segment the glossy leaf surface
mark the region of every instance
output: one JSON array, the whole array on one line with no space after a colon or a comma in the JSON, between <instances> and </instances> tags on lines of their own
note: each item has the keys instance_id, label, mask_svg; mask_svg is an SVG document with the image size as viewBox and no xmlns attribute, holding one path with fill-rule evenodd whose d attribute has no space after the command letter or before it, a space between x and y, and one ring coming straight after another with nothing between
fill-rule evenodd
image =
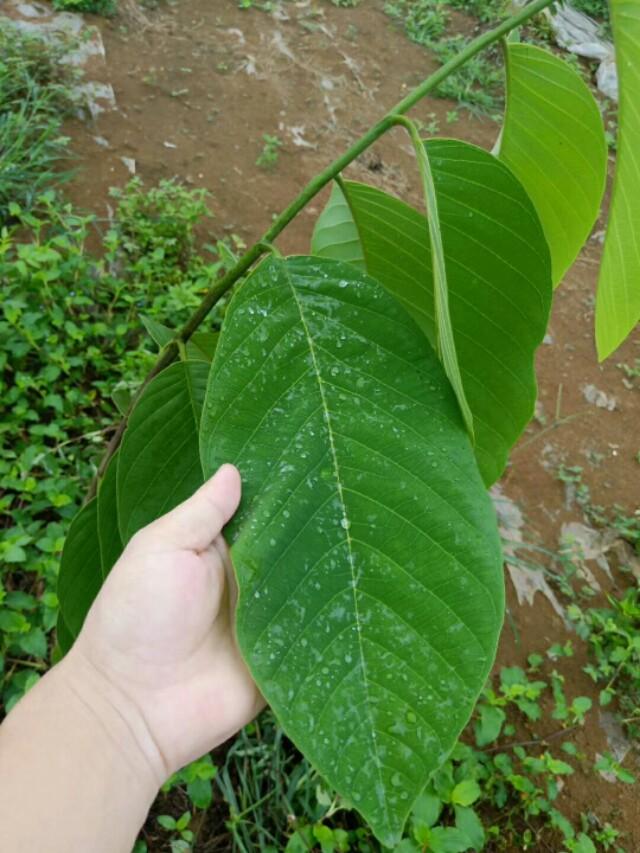
<instances>
[{"instance_id":1,"label":"glossy leaf surface","mask_svg":"<svg viewBox=\"0 0 640 853\"><path fill-rule=\"evenodd\" d=\"M153 379L132 412L121 446L117 477L118 522L122 540L125 545L135 532L190 496L203 481L202 471L198 454L198 429L209 369L209 363L194 360L173 364Z\"/></svg>"},{"instance_id":2,"label":"glossy leaf surface","mask_svg":"<svg viewBox=\"0 0 640 853\"><path fill-rule=\"evenodd\" d=\"M533 415L537 390L534 369L534 355L546 332L551 301L551 270L548 247L535 209L521 186L508 169L488 153L466 143L438 140L428 143L438 202L447 276L452 327L465 394L474 419L475 452L484 481L488 486L502 475L509 451ZM363 184L344 182L344 191L359 235L368 272L397 297L435 346L433 279L430 248L425 239L426 225L424 216L395 197ZM341 241L340 231L334 231L334 239ZM326 243L323 252L331 251Z\"/></svg>"},{"instance_id":3,"label":"glossy leaf surface","mask_svg":"<svg viewBox=\"0 0 640 853\"><path fill-rule=\"evenodd\" d=\"M586 241L598 217L605 187L607 167L607 147L600 110L589 88L579 75L564 59L536 46L520 43L510 43L505 47L507 58L507 105L498 156L520 180L533 201L542 222L551 251L554 286L559 283Z\"/></svg>"},{"instance_id":4,"label":"glossy leaf surface","mask_svg":"<svg viewBox=\"0 0 640 853\"><path fill-rule=\"evenodd\" d=\"M596 343L600 360L609 356L625 339L640 320L640 155L638 146L640 138L640 4L635 0L611 0L610 4L615 41L620 92L618 153L613 193L596 302Z\"/></svg>"},{"instance_id":5,"label":"glossy leaf surface","mask_svg":"<svg viewBox=\"0 0 640 853\"><path fill-rule=\"evenodd\" d=\"M103 580L101 568L98 534L97 500L94 498L85 505L74 518L69 528L61 558L58 582L58 595L63 621L69 633L74 637L78 635L90 606L99 590Z\"/></svg>"},{"instance_id":6,"label":"glossy leaf surface","mask_svg":"<svg viewBox=\"0 0 640 853\"><path fill-rule=\"evenodd\" d=\"M244 283L230 303L212 369L201 424L201 453L206 476L227 460L239 466L244 481L242 506L228 528L239 586L237 633L246 662L289 736L335 788L352 801L384 843L394 843L427 777L445 758L467 720L493 660L503 609L502 564L494 514L481 480L452 389L432 348L411 318L380 284L348 265L322 258L267 259Z\"/></svg>"}]
</instances>

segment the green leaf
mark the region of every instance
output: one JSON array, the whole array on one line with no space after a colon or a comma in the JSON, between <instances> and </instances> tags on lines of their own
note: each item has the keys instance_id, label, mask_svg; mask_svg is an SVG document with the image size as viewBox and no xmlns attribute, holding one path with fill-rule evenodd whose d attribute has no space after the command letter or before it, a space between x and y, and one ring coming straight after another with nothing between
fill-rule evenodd
<instances>
[{"instance_id":1,"label":"green leaf","mask_svg":"<svg viewBox=\"0 0 640 853\"><path fill-rule=\"evenodd\" d=\"M242 506L228 527L239 586L237 633L241 651L262 691L287 733L332 787L354 804L384 844L396 844L409 811L431 772L447 757L468 717L492 662L503 613L502 565L494 513L478 473L457 403L436 355L410 317L378 283L348 265L322 258L267 259L243 284L230 303L211 372L201 426L201 456L207 476L225 460L239 466L244 482Z\"/></svg>"},{"instance_id":2,"label":"green leaf","mask_svg":"<svg viewBox=\"0 0 640 853\"><path fill-rule=\"evenodd\" d=\"M469 846L475 851L481 851L485 843L485 834L483 825L474 809L456 805L455 808L455 817L456 827L469 840Z\"/></svg>"},{"instance_id":3,"label":"green leaf","mask_svg":"<svg viewBox=\"0 0 640 853\"><path fill-rule=\"evenodd\" d=\"M201 360L174 363L154 378L144 392L133 411L123 438L117 470L117 487L118 521L122 541L126 544L135 532L189 497L203 482L202 471L198 454L198 429L209 369L209 365Z\"/></svg>"},{"instance_id":4,"label":"green leaf","mask_svg":"<svg viewBox=\"0 0 640 853\"><path fill-rule=\"evenodd\" d=\"M453 827L436 827L429 831L429 843L428 850L432 853L463 853L468 850L470 845L469 840L466 835L457 828Z\"/></svg>"},{"instance_id":5,"label":"green leaf","mask_svg":"<svg viewBox=\"0 0 640 853\"><path fill-rule=\"evenodd\" d=\"M593 843L585 833L580 833L577 837L572 847L571 846L572 853L597 853L597 849Z\"/></svg>"},{"instance_id":6,"label":"green leaf","mask_svg":"<svg viewBox=\"0 0 640 853\"><path fill-rule=\"evenodd\" d=\"M451 800L454 805L466 806L470 806L477 800L481 793L478 783L474 780L470 779L465 779L456 785L451 796Z\"/></svg>"},{"instance_id":7,"label":"green leaf","mask_svg":"<svg viewBox=\"0 0 640 853\"><path fill-rule=\"evenodd\" d=\"M499 736L506 717L505 713L501 708L484 704L478 707L479 718L476 724L475 733L476 743L478 747L483 747L494 742Z\"/></svg>"},{"instance_id":8,"label":"green leaf","mask_svg":"<svg viewBox=\"0 0 640 853\"><path fill-rule=\"evenodd\" d=\"M132 398L132 394L130 388L121 387L113 389L112 398L115 405L121 415L124 415L128 410Z\"/></svg>"},{"instance_id":9,"label":"green leaf","mask_svg":"<svg viewBox=\"0 0 640 853\"><path fill-rule=\"evenodd\" d=\"M316 223L312 237L311 250L314 255L320 256L350 263L357 268L366 272L367 268L358 229L355 223L346 198L338 183L334 183L329 200L319 217Z\"/></svg>"},{"instance_id":10,"label":"green leaf","mask_svg":"<svg viewBox=\"0 0 640 853\"><path fill-rule=\"evenodd\" d=\"M186 354L188 359L205 361L210 363L213 359L219 336L218 332L195 332L186 344Z\"/></svg>"},{"instance_id":11,"label":"green leaf","mask_svg":"<svg viewBox=\"0 0 640 853\"><path fill-rule=\"evenodd\" d=\"M507 105L498 156L522 183L538 211L551 251L554 286L559 283L586 241L598 217L606 182L608 152L603 123L598 105L588 86L567 62L544 49L528 44L519 43L506 46L507 70Z\"/></svg>"},{"instance_id":12,"label":"green leaf","mask_svg":"<svg viewBox=\"0 0 640 853\"><path fill-rule=\"evenodd\" d=\"M40 627L35 627L27 633L17 638L16 643L25 654L32 656L36 658L43 659L47 656L47 640L44 631Z\"/></svg>"},{"instance_id":13,"label":"green leaf","mask_svg":"<svg viewBox=\"0 0 640 853\"><path fill-rule=\"evenodd\" d=\"M428 827L432 827L437 821L442 810L442 801L435 795L424 792L416 799L412 812L412 816L414 821L421 823Z\"/></svg>"},{"instance_id":14,"label":"green leaf","mask_svg":"<svg viewBox=\"0 0 640 853\"><path fill-rule=\"evenodd\" d=\"M640 4L631 0L611 0L610 5L616 52L620 91L619 106L619 125L616 168L609 220L599 281L596 305L596 340L599 360L605 359L624 341L640 319L640 161L638 157L638 141L640 137Z\"/></svg>"},{"instance_id":15,"label":"green leaf","mask_svg":"<svg viewBox=\"0 0 640 853\"><path fill-rule=\"evenodd\" d=\"M185 347L187 358L191 360L211 362L216 348L218 337L218 332L195 332L188 341ZM177 332L147 316L141 315L140 319L150 336L161 349L171 341Z\"/></svg>"},{"instance_id":16,"label":"green leaf","mask_svg":"<svg viewBox=\"0 0 640 853\"><path fill-rule=\"evenodd\" d=\"M474 419L475 452L485 483L490 486L502 473L510 450L533 415L537 391L533 358L547 328L552 292L548 248L537 214L519 182L504 165L486 152L462 142L436 140L427 144L438 198L453 330L465 394ZM408 310L433 344L435 340L432 272L425 217L401 201L371 186L349 182L342 185L358 230L369 274L378 279Z\"/></svg>"},{"instance_id":17,"label":"green leaf","mask_svg":"<svg viewBox=\"0 0 640 853\"><path fill-rule=\"evenodd\" d=\"M187 785L187 794L196 809L207 809L211 805L213 797L212 785L210 781L198 778L194 780Z\"/></svg>"},{"instance_id":18,"label":"green leaf","mask_svg":"<svg viewBox=\"0 0 640 853\"><path fill-rule=\"evenodd\" d=\"M117 468L120 451L118 449L110 460L103 478L99 485L97 500L97 521L102 577L105 578L121 554L123 547L118 527L117 502L116 486L117 482Z\"/></svg>"},{"instance_id":19,"label":"green leaf","mask_svg":"<svg viewBox=\"0 0 640 853\"><path fill-rule=\"evenodd\" d=\"M102 577L98 536L97 501L94 497L75 516L69 528L60 563L57 592L63 619L70 634L75 638L79 633L87 613L102 583Z\"/></svg>"},{"instance_id":20,"label":"green leaf","mask_svg":"<svg viewBox=\"0 0 640 853\"><path fill-rule=\"evenodd\" d=\"M175 332L168 327L151 317L144 315L140 315L140 319L147 332L160 349L167 345L171 341L174 336Z\"/></svg>"}]
</instances>

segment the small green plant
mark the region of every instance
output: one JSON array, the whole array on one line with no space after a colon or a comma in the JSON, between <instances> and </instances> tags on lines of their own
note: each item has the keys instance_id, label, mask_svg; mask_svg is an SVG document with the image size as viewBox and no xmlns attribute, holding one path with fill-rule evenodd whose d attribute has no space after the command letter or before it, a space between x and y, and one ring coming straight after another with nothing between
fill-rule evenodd
<instances>
[{"instance_id":1,"label":"small green plant","mask_svg":"<svg viewBox=\"0 0 640 853\"><path fill-rule=\"evenodd\" d=\"M211 804L213 800L213 781L217 773L217 768L213 763L210 755L206 755L191 763L175 774L162 786L162 792L167 793L179 786L184 787L187 797L195 809L206 810Z\"/></svg>"},{"instance_id":2,"label":"small green plant","mask_svg":"<svg viewBox=\"0 0 640 853\"><path fill-rule=\"evenodd\" d=\"M194 834L190 827L192 816L190 812L186 811L177 819L169 815L160 815L157 819L158 824L164 829L172 834L170 842L171 853L187 853L191 851Z\"/></svg>"},{"instance_id":3,"label":"small green plant","mask_svg":"<svg viewBox=\"0 0 640 853\"><path fill-rule=\"evenodd\" d=\"M112 189L110 195L118 202L114 220L105 237L105 244L112 253L114 265L124 264L129 274L145 285L152 296L162 299L165 292L172 294L172 308L183 310L197 303L197 293L210 283L219 270L219 265L207 263L196 249L196 225L212 215L207 206L207 193L203 190L189 190L174 180L161 180L157 186L146 189L139 178L135 177L122 189ZM211 247L204 248L211 253Z\"/></svg>"},{"instance_id":4,"label":"small green plant","mask_svg":"<svg viewBox=\"0 0 640 853\"><path fill-rule=\"evenodd\" d=\"M595 18L608 21L609 19L609 9L608 0L573 0L572 5L577 9Z\"/></svg>"},{"instance_id":5,"label":"small green plant","mask_svg":"<svg viewBox=\"0 0 640 853\"><path fill-rule=\"evenodd\" d=\"M278 161L279 157L279 151L283 143L277 135L264 134L262 138L264 143L261 151L255 162L258 167L266 169L270 169L274 168Z\"/></svg>"},{"instance_id":6,"label":"small green plant","mask_svg":"<svg viewBox=\"0 0 640 853\"><path fill-rule=\"evenodd\" d=\"M608 596L610 607L581 609L577 604L570 605L567 612L574 623L578 633L588 644L593 661L585 665L585 671L600 687L600 704L606 706L617 700L623 723L633 737L640 737L640 590L637 586L628 590L620 597Z\"/></svg>"},{"instance_id":7,"label":"small green plant","mask_svg":"<svg viewBox=\"0 0 640 853\"><path fill-rule=\"evenodd\" d=\"M108 17L113 16L117 10L117 0L53 0L53 5L56 10L74 12L82 12L91 13Z\"/></svg>"},{"instance_id":8,"label":"small green plant","mask_svg":"<svg viewBox=\"0 0 640 853\"><path fill-rule=\"evenodd\" d=\"M475 0L471 3L461 0L454 2L443 2L439 0L391 0L385 4L385 12L401 23L410 39L431 51L444 64L468 44L469 39L460 35L445 35L451 18L450 9L458 9L477 16L481 22L498 21L504 10L503 0ZM455 100L469 109L489 114L496 112L502 103L503 75L497 61L499 56L498 51L491 51L475 57L461 69L449 77L435 90L438 96Z\"/></svg>"},{"instance_id":9,"label":"small green plant","mask_svg":"<svg viewBox=\"0 0 640 853\"><path fill-rule=\"evenodd\" d=\"M640 381L640 358L636 358L632 365L625 363L618 363L617 366L624 374L627 381L627 387L640 387L639 379Z\"/></svg>"},{"instance_id":10,"label":"small green plant","mask_svg":"<svg viewBox=\"0 0 640 853\"><path fill-rule=\"evenodd\" d=\"M2 164L0 171L0 221L7 221L10 217L9 206L11 202L22 208L32 206L36 198L50 185L61 182L65 177L56 166L61 159L67 156L67 139L61 132L62 120L72 113L77 103L72 89L79 73L62 60L69 46L64 42L53 44L37 37L25 34L8 23L0 32L0 157Z\"/></svg>"},{"instance_id":11,"label":"small green plant","mask_svg":"<svg viewBox=\"0 0 640 853\"><path fill-rule=\"evenodd\" d=\"M636 780L635 776L623 767L611 754L607 752L594 763L594 770L602 774L608 774L619 781L628 784L634 784Z\"/></svg>"}]
</instances>

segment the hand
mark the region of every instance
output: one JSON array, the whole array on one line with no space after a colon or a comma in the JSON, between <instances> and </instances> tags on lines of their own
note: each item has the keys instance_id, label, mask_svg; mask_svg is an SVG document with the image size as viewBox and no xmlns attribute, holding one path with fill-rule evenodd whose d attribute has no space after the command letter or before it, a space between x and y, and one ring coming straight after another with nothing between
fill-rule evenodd
<instances>
[{"instance_id":1,"label":"hand","mask_svg":"<svg viewBox=\"0 0 640 853\"><path fill-rule=\"evenodd\" d=\"M112 570L91 609L82 630L67 659L76 674L76 689L96 684L122 714L161 783L170 774L227 739L255 716L264 703L237 649L233 628L236 587L228 552L221 530L239 506L241 487L239 472L232 465L225 465L188 500L135 535Z\"/></svg>"}]
</instances>

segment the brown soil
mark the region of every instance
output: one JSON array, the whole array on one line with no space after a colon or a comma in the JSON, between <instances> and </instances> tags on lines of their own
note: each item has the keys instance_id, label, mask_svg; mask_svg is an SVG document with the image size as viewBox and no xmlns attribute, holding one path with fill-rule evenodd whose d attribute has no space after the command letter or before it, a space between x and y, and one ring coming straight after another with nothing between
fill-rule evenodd
<instances>
[{"instance_id":1,"label":"brown soil","mask_svg":"<svg viewBox=\"0 0 640 853\"><path fill-rule=\"evenodd\" d=\"M134 158L137 172L148 183L174 175L211 191L215 234L236 233L248 243L256 239L303 185L435 67L425 51L409 42L384 16L382 0L368 0L354 9L339 9L328 3L285 3L283 21L254 9L242 11L234 0L180 0L170 9L149 13L149 24L122 16L109 24L99 20L107 52L106 75L115 90L119 111L104 113L93 127L77 124L71 130L82 171L69 193L80 204L105 216L108 187L123 184L130 176L121 158ZM555 475L559 463L582 466L595 503L610 507L616 502L631 512L638 506L640 390L626 388L617 362L633 363L640 353L638 332L604 365L598 365L593 343L593 306L601 243L593 237L557 294L550 330L552 343L541 347L538 360L540 397L547 425L534 421L514 454L503 482L505 493L524 510L529 538L556 549L561 523L581 519L580 507L567 505L565 490ZM637 796L634 788L600 780L587 765L567 782L561 805L571 818L588 809L628 832L624 847L630 851L640 849ZM526 656L570 635L543 596L536 596L535 606L519 606L509 584L509 611L498 664L526 664ZM349 175L383 186L419 206L415 162L404 134L397 129L349 169ZM456 104L435 99L423 101L414 114L427 123L437 116L441 131L490 148L498 131L495 123L460 112L461 120L448 127L445 116ZM314 220L323 205L323 194L287 230L278 243L284 252L306 253ZM558 668L565 674L567 695L597 695L581 668L585 659L579 655ZM594 713L585 727L570 736L588 756L609 749ZM255 166L264 134L277 134L284 142L276 167L269 171ZM617 398L613 412L588 404L582 391L589 383ZM96 143L96 135L108 140L108 149Z\"/></svg>"}]
</instances>

